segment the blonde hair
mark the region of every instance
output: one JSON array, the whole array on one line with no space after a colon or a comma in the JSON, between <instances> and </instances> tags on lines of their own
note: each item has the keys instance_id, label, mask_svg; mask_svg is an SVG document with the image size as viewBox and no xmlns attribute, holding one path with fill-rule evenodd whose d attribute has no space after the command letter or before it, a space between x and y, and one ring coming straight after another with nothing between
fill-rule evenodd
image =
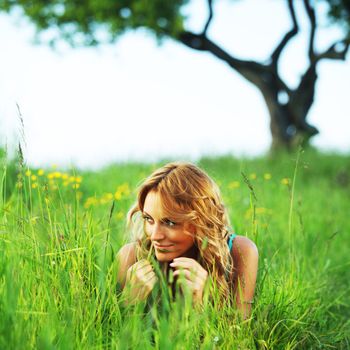
<instances>
[{"instance_id":1,"label":"blonde hair","mask_svg":"<svg viewBox=\"0 0 350 350\"><path fill-rule=\"evenodd\" d=\"M185 162L171 162L154 171L139 187L137 200L128 213L128 225L138 228L138 246L137 252L138 258L146 258L150 253L151 245L150 238L144 231L140 215L134 215L142 212L147 194L151 191L156 191L162 198L163 211L177 222L189 222L196 227L194 241L199 253L198 260L214 281L221 297L229 297L232 286L233 261L226 241L231 228L227 211L222 201L219 188L213 180L202 170L193 164Z\"/></svg>"}]
</instances>

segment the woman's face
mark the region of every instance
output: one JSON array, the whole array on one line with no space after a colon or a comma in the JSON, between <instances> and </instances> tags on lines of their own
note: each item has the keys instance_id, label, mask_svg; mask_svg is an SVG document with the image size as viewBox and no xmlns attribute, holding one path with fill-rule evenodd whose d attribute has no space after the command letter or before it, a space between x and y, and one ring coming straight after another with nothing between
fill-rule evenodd
<instances>
[{"instance_id":1,"label":"woman's face","mask_svg":"<svg viewBox=\"0 0 350 350\"><path fill-rule=\"evenodd\" d=\"M185 254L194 244L194 239L195 227L188 223L182 223L174 222L171 217L165 216L162 206L162 201L160 195L155 191L150 191L147 195L144 203L143 214L142 212L145 224L144 228L146 233L150 238L155 249L156 258L160 261L165 262L172 261L175 257L185 256Z\"/></svg>"}]
</instances>

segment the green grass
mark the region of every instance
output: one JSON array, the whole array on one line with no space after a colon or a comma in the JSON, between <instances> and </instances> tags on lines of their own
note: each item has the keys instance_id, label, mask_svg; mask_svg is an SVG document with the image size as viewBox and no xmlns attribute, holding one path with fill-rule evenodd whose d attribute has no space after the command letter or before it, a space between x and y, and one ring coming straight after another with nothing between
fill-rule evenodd
<instances>
[{"instance_id":1,"label":"green grass","mask_svg":"<svg viewBox=\"0 0 350 350\"><path fill-rule=\"evenodd\" d=\"M1 177L0 248L0 349L98 349L102 348L139 349L350 349L350 317L350 259L348 254L350 237L350 156L327 155L309 151L301 154L281 154L273 158L235 159L230 157L204 158L198 162L219 184L236 232L249 237L257 243L260 255L256 299L251 319L242 322L235 309L205 303L203 310L195 312L188 301L180 300L170 305L166 301L126 309L122 304L116 282L115 253L130 237L125 228L125 215L135 198L135 188L158 164L122 164L110 166L97 172L72 170L68 171L48 169L39 177L37 168L29 175L23 165L8 161L2 156Z\"/></svg>"}]
</instances>

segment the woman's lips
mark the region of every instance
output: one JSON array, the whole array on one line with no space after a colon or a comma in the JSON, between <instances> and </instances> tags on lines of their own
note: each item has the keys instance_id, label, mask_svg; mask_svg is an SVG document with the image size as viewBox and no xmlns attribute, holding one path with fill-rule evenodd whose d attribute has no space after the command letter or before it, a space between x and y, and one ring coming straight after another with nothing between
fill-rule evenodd
<instances>
[{"instance_id":1,"label":"woman's lips","mask_svg":"<svg viewBox=\"0 0 350 350\"><path fill-rule=\"evenodd\" d=\"M174 246L173 244L169 245L160 245L156 244L154 245L156 249L163 249L167 250L169 248Z\"/></svg>"}]
</instances>

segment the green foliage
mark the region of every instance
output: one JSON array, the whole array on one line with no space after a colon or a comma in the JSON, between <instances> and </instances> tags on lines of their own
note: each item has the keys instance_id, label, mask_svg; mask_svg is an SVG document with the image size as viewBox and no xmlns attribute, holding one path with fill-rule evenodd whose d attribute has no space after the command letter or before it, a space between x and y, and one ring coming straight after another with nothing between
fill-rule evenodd
<instances>
[{"instance_id":1,"label":"green foliage","mask_svg":"<svg viewBox=\"0 0 350 350\"><path fill-rule=\"evenodd\" d=\"M280 155L276 158L236 159L229 157L203 159L198 163L218 182L237 232L250 237L258 244L260 259L256 297L251 320L242 321L234 308L205 303L202 311L194 311L189 301L180 299L170 304L166 297L160 302L126 308L116 285L116 272L115 254L124 242L130 239L125 230L125 214L135 199L135 188L158 164L120 164L95 172L66 171L55 169L23 169L19 177L7 171L6 177L17 183L12 192L1 202L0 223L0 348L79 349L95 348L146 349L217 349L348 349L350 329L348 235L350 224L348 219L350 187L350 164L348 156L325 155L309 152L301 155Z\"/></svg>"},{"instance_id":2,"label":"green foliage","mask_svg":"<svg viewBox=\"0 0 350 350\"><path fill-rule=\"evenodd\" d=\"M348 38L350 41L350 0L326 0L328 3L330 7L329 8L329 14L331 18L335 21L339 22L345 27L348 32Z\"/></svg>"},{"instance_id":3,"label":"green foliage","mask_svg":"<svg viewBox=\"0 0 350 350\"><path fill-rule=\"evenodd\" d=\"M160 40L165 36L176 38L183 30L184 16L182 12L183 6L187 4L190 0L175 0L169 1L155 0L45 0L0 0L0 11L13 12L20 10L36 27L39 33L45 31L49 33L49 43L54 45L58 39L63 39L73 46L78 45L85 45L90 46L105 42L115 42L119 36L127 31L142 28L147 29ZM350 32L350 0L325 0L329 5L329 14L332 19L343 24Z\"/></svg>"},{"instance_id":4,"label":"green foliage","mask_svg":"<svg viewBox=\"0 0 350 350\"><path fill-rule=\"evenodd\" d=\"M114 42L118 36L128 30L140 28L146 28L160 38L165 35L174 37L182 30L183 16L180 11L180 7L185 4L188 0L174 0L170 1L156 0L121 0L117 1L109 0L27 0L0 0L0 9L9 12L18 9L35 24L39 32L44 30L51 29L51 43L54 43L60 37L73 45L95 45L101 42Z\"/></svg>"}]
</instances>

